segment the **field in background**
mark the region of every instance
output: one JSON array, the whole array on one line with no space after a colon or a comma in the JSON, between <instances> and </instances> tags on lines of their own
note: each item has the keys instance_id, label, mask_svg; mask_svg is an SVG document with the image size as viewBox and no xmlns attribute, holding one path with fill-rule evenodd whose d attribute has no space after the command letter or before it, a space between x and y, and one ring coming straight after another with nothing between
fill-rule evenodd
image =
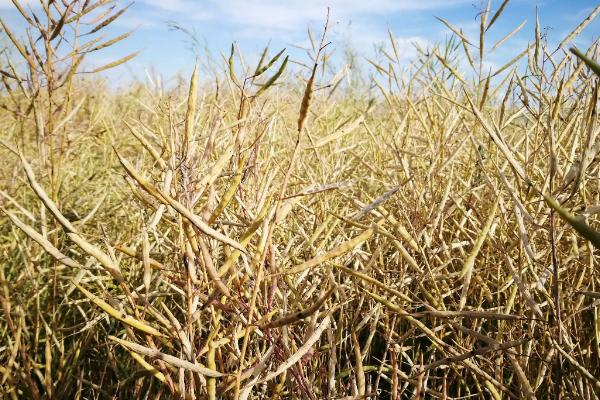
<instances>
[{"instance_id":1,"label":"field in background","mask_svg":"<svg viewBox=\"0 0 600 400\"><path fill-rule=\"evenodd\" d=\"M443 19L453 38L435 47L418 50L418 61L404 69L392 34L378 62L370 60L372 78L347 84L349 68L331 69L326 31L315 34L303 68L276 51L266 49L258 66L244 66L234 45L214 83L205 83L197 69L189 81L167 90L152 82L115 93L91 78L78 77L83 55L128 39L97 37L122 13L111 2L73 1L48 5L42 23L20 8L32 31L31 40L17 38L4 23L11 60L0 62L0 212L0 392L4 398L148 399L287 398L309 399L442 398L596 398L600 397L600 276L598 269L600 190L598 95L598 43L576 55L568 50L573 39L595 18L600 6L554 49L549 47L538 26L530 44L497 69L487 67L486 55L511 41L510 35L496 44L485 41L509 1L481 10L479 36L469 37ZM128 61L132 55L98 69L97 73Z\"/></svg>"}]
</instances>

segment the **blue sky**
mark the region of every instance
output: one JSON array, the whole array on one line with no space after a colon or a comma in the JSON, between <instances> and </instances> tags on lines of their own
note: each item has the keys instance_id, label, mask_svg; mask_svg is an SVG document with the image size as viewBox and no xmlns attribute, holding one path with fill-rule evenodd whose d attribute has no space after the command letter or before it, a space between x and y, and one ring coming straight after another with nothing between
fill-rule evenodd
<instances>
[{"instance_id":1,"label":"blue sky","mask_svg":"<svg viewBox=\"0 0 600 400\"><path fill-rule=\"evenodd\" d=\"M250 61L255 58L269 41L274 51L287 46L293 56L302 57L302 53L293 49L294 45L307 46L307 26L317 31L321 29L327 6L331 7L332 29L330 39L339 49L347 45L363 56L373 55L373 45L386 41L388 26L394 34L407 61L415 53L412 45L415 41L424 46L444 39L449 31L434 16L440 16L459 27L476 40L478 25L476 15L483 7L480 0L162 0L138 0L109 29L109 36L115 36L131 29L135 30L132 37L97 56L91 62L101 64L123 56L132 51L141 50L140 55L127 66L120 67L111 73L118 78L139 76L141 71L150 68L166 77L172 76L178 72L189 73L194 63L194 55L184 34L169 28L168 22L174 22L194 33L201 43L217 58L221 52L227 53L231 43L235 41ZM496 41L526 19L528 23L512 42L491 57L499 62L509 59L526 45L534 36L536 6L539 12L542 29L546 27L550 43L557 43L578 25L599 3L593 0L511 0L501 18L490 33L490 42ZM9 0L0 0L0 15L17 33L23 24ZM574 43L584 49L600 36L600 18L591 23ZM492 12L501 5L502 0L492 0Z\"/></svg>"}]
</instances>

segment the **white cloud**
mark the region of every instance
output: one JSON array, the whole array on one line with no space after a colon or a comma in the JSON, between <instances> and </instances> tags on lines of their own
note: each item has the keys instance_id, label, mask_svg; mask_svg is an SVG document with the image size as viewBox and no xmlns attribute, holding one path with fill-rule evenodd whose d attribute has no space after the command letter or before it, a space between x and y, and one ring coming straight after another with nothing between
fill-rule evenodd
<instances>
[{"instance_id":1,"label":"white cloud","mask_svg":"<svg viewBox=\"0 0 600 400\"><path fill-rule=\"evenodd\" d=\"M340 39L335 41L348 46L361 54L368 54L373 47L382 45L385 49L391 49L391 45L387 26L384 24L361 19L348 24L340 26L337 33ZM415 35L407 36L397 36L391 31L394 36L401 60L413 59L416 55L415 43L421 47L426 48L432 44L427 38Z\"/></svg>"},{"instance_id":2,"label":"white cloud","mask_svg":"<svg viewBox=\"0 0 600 400\"><path fill-rule=\"evenodd\" d=\"M415 36L413 37L395 37L399 54L401 60L414 59L417 55L417 50L416 45L422 49L426 49L433 46L433 42L427 39L422 37Z\"/></svg>"},{"instance_id":3,"label":"white cloud","mask_svg":"<svg viewBox=\"0 0 600 400\"><path fill-rule=\"evenodd\" d=\"M200 21L221 24L231 30L228 34L236 39L257 39L261 41L275 39L281 43L300 45L306 43L306 29L309 25L315 31L320 32L329 6L330 12L330 39L363 54L373 50L373 45L384 44L389 45L386 21L397 19L403 12L441 10L471 4L473 0L168 0L138 0L139 9L149 21L163 22L169 20L180 22L184 25L192 25ZM423 33L416 31L406 37L397 38L404 60L413 59L416 53L413 45L415 41L424 47L429 43L425 38L415 36ZM435 25L435 20L431 19L431 23Z\"/></svg>"},{"instance_id":4,"label":"white cloud","mask_svg":"<svg viewBox=\"0 0 600 400\"><path fill-rule=\"evenodd\" d=\"M265 29L271 31L275 30L284 32L295 31L311 22L320 22L324 19L327 7L330 7L332 21L347 21L354 18L364 18L408 11L417 11L446 8L469 3L473 0L373 0L369 1L361 0L172 0L168 1L160 0L142 0L147 6L172 13L177 13L184 17L191 19L196 19L194 14L199 12L202 19L210 19L242 27L246 29L251 28Z\"/></svg>"},{"instance_id":5,"label":"white cloud","mask_svg":"<svg viewBox=\"0 0 600 400\"><path fill-rule=\"evenodd\" d=\"M359 0L290 0L286 1L278 0L211 0L222 13L247 24L269 25L274 24L284 25L314 19L322 19L325 13L326 8L330 7L334 17L345 17L355 15L379 15L399 12L440 8L468 2L464 0L424 0L420 1L410 0L373 0L369 1Z\"/></svg>"}]
</instances>

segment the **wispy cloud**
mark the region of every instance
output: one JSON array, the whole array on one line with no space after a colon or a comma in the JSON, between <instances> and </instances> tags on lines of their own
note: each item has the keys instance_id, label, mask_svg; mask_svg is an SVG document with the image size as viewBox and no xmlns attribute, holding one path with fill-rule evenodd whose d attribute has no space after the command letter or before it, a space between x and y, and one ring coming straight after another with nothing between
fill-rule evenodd
<instances>
[{"instance_id":1,"label":"wispy cloud","mask_svg":"<svg viewBox=\"0 0 600 400\"><path fill-rule=\"evenodd\" d=\"M332 21L347 21L357 18L361 19L406 11L417 11L450 8L459 5L469 4L473 0L373 0L369 1L359 0L209 0L173 0L169 1L157 0L143 0L144 5L174 14L180 14L184 18L190 20L198 17L215 21L222 21L230 25L251 28L263 29L269 32L278 31L282 32L297 31L299 26L323 20L328 6L332 11ZM203 11L199 14L193 12L200 8Z\"/></svg>"}]
</instances>

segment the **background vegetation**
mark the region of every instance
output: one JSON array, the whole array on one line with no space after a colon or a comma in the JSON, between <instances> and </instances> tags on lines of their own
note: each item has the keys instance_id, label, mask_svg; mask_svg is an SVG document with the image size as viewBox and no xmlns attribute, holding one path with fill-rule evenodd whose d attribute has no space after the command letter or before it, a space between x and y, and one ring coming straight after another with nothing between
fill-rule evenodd
<instances>
[{"instance_id":1,"label":"background vegetation","mask_svg":"<svg viewBox=\"0 0 600 400\"><path fill-rule=\"evenodd\" d=\"M104 36L105 30L124 12L108 0L43 1L35 13L14 3L30 27L22 39L1 22L8 43L1 60L0 137L0 391L5 398L153 398L349 398L597 398L600 394L600 334L597 214L600 210L598 90L597 43L576 57L567 47L597 14L598 8L555 48L549 46L538 25L530 45L500 67L489 67L487 57L519 29L495 44L485 39L509 1L482 9L478 37L469 37L443 19L451 35L447 42L418 52L416 63L403 68L394 37L371 64L369 80L331 62L326 23L320 37L311 35L307 58L292 63L284 51L266 49L257 67L246 65L235 45L225 57L217 80L204 79L197 68L189 81L168 89L152 82L116 92L88 74L106 70L130 60L135 53L92 71L85 69L84 57L128 38Z\"/></svg>"}]
</instances>

